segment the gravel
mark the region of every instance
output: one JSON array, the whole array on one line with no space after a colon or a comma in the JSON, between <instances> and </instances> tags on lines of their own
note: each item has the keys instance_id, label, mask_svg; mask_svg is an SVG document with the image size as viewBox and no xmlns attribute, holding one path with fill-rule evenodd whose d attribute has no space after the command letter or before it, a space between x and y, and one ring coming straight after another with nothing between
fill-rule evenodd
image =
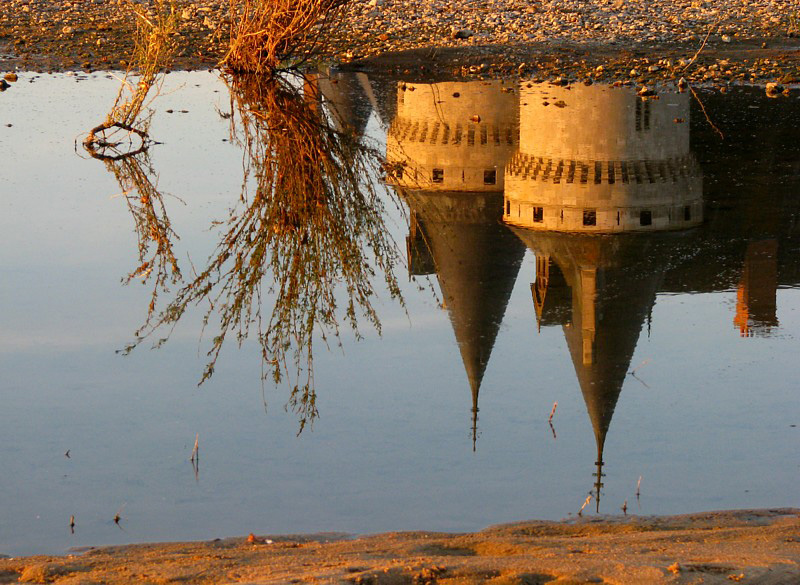
<instances>
[{"instance_id":1,"label":"gravel","mask_svg":"<svg viewBox=\"0 0 800 585\"><path fill-rule=\"evenodd\" d=\"M524 73L539 75L598 76L597 65L605 65L604 78L635 82L640 77L666 79L686 77L691 81L790 81L800 76L797 23L800 18L800 3L794 0L353 0L342 22L333 29L325 59L342 62L395 55L399 51L429 48L465 48L474 58L457 71L466 75ZM133 19L123 0L1 0L0 5L0 71L18 69L45 70L125 68L132 50ZM227 31L227 0L176 1L181 20L180 49L174 68L188 69L213 67L224 54ZM404 64L402 56L395 61L405 68L421 57L408 57ZM702 53L695 63L693 56L702 45ZM452 58L445 66L459 62Z\"/></svg>"}]
</instances>

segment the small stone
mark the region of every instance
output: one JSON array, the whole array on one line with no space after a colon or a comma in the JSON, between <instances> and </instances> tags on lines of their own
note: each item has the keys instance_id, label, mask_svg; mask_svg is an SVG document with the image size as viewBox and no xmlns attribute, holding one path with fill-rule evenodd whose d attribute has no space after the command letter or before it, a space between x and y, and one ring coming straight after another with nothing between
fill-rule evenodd
<instances>
[{"instance_id":1,"label":"small stone","mask_svg":"<svg viewBox=\"0 0 800 585\"><path fill-rule=\"evenodd\" d=\"M0 92L4 91L10 87L10 85L3 79L4 80L0 80Z\"/></svg>"},{"instance_id":2,"label":"small stone","mask_svg":"<svg viewBox=\"0 0 800 585\"><path fill-rule=\"evenodd\" d=\"M676 574L680 573L681 569L680 563L676 562L666 568L668 570L674 574Z\"/></svg>"},{"instance_id":3,"label":"small stone","mask_svg":"<svg viewBox=\"0 0 800 585\"><path fill-rule=\"evenodd\" d=\"M768 97L775 97L785 89L779 84L775 82L770 82L766 84L766 93Z\"/></svg>"},{"instance_id":4,"label":"small stone","mask_svg":"<svg viewBox=\"0 0 800 585\"><path fill-rule=\"evenodd\" d=\"M730 43L731 41L731 37L728 35L722 35L721 38L722 42L725 43Z\"/></svg>"},{"instance_id":5,"label":"small stone","mask_svg":"<svg viewBox=\"0 0 800 585\"><path fill-rule=\"evenodd\" d=\"M477 123L478 123L481 121L481 117L478 115L474 115L471 117L471 121Z\"/></svg>"},{"instance_id":6,"label":"small stone","mask_svg":"<svg viewBox=\"0 0 800 585\"><path fill-rule=\"evenodd\" d=\"M389 39L389 35L385 33L382 34L378 36L378 38L381 41L388 41Z\"/></svg>"},{"instance_id":7,"label":"small stone","mask_svg":"<svg viewBox=\"0 0 800 585\"><path fill-rule=\"evenodd\" d=\"M62 28L62 34L67 35L72 34L74 30L73 27L69 26L66 26Z\"/></svg>"},{"instance_id":8,"label":"small stone","mask_svg":"<svg viewBox=\"0 0 800 585\"><path fill-rule=\"evenodd\" d=\"M461 30L454 31L452 35L453 39L466 39L471 37L475 34L471 30L467 29L459 29Z\"/></svg>"},{"instance_id":9,"label":"small stone","mask_svg":"<svg viewBox=\"0 0 800 585\"><path fill-rule=\"evenodd\" d=\"M677 85L680 90L683 91L688 87L688 83L687 80L683 77L681 77L678 82Z\"/></svg>"},{"instance_id":10,"label":"small stone","mask_svg":"<svg viewBox=\"0 0 800 585\"><path fill-rule=\"evenodd\" d=\"M11 72L13 73L8 73L4 75L4 80L8 81L9 82L15 82L18 80L18 76L15 73Z\"/></svg>"},{"instance_id":11,"label":"small stone","mask_svg":"<svg viewBox=\"0 0 800 585\"><path fill-rule=\"evenodd\" d=\"M647 97L655 95L655 92L651 89L646 86L643 86L638 90L637 95L638 95L642 97Z\"/></svg>"}]
</instances>

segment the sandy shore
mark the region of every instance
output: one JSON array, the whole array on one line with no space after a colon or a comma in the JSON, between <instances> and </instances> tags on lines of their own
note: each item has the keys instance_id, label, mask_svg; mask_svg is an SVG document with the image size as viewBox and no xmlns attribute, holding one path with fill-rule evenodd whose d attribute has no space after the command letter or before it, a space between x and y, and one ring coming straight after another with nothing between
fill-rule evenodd
<instances>
[{"instance_id":1,"label":"sandy shore","mask_svg":"<svg viewBox=\"0 0 800 585\"><path fill-rule=\"evenodd\" d=\"M572 584L594 583L633 584L752 583L778 585L800 584L800 509L773 509L706 513L666 517L589 517L568 522L526 522L497 526L472 534L415 533L391 533L350 539L343 535L245 537L194 543L149 544L90 549L82 554L63 557L34 557L0 560L0 582L53 583L68 585L114 584L215 583L281 584L290 583L397 585L466 585L484 583L493 585Z\"/></svg>"}]
</instances>

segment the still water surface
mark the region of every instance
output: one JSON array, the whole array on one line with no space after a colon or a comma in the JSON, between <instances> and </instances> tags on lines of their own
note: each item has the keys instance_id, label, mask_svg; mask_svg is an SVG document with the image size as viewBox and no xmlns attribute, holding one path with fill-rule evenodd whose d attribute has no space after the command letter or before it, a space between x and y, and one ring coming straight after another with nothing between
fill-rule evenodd
<instances>
[{"instance_id":1,"label":"still water surface","mask_svg":"<svg viewBox=\"0 0 800 585\"><path fill-rule=\"evenodd\" d=\"M797 97L768 100L758 89L699 94L718 134L689 95L664 92L657 100L641 100L626 88L545 86L507 81L452 82L341 74L295 85L298 95L232 89L211 73L171 74L155 103L150 156L111 164L88 158L74 142L104 117L119 84L108 76L25 75L0 97L0 234L0 364L3 374L0 386L0 554L62 552L73 546L311 531L474 530L493 523L574 515L591 492L585 514L643 513L674 513L725 508L797 505L800 304L800 150L796 138L800 109ZM313 250L334 275L347 242L359 244L376 277L352 280L375 288L369 302L381 324L381 336L362 318L358 341L340 315L342 347L329 335L330 350L315 336L312 388L318 415L297 437L300 415L289 405L290 383L266 381L257 334L237 345L234 329L222 346L214 375L198 388L218 328L201 326L214 297L217 309L233 297L194 296L163 347L148 349L164 329L125 356L119 354L146 321L157 275L166 278L155 305L162 309L218 255L232 216L250 210L267 222L228 249L250 259L260 232L298 268L313 266L302 250ZM265 159L281 142L232 143L229 116L259 132L259 106L292 143L292 115L321 115L330 131L348 128L386 160L383 170L353 163L375 187L374 199L349 200L329 217L272 196L261 208L253 205L302 155ZM157 267L143 281L138 244L149 236ZM282 266L271 265L261 290L265 323L277 297L267 282ZM323 221L328 239L298 240L292 234ZM289 298L290 317L309 315L302 296ZM282 161L278 172L265 184L263 160ZM189 460L197 434L201 453L197 473ZM330 284L342 314L348 291ZM171 253L180 267L184 282L172 283ZM294 345L283 354L293 374ZM392 298L393 274L402 300Z\"/></svg>"}]
</instances>

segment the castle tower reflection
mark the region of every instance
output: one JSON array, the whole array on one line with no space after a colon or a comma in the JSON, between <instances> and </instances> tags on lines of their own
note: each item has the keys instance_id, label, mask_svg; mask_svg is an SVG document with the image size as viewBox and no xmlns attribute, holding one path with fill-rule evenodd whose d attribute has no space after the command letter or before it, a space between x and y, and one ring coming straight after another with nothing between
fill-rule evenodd
<instances>
[{"instance_id":1,"label":"castle tower reflection","mask_svg":"<svg viewBox=\"0 0 800 585\"><path fill-rule=\"evenodd\" d=\"M645 100L628 91L599 85L563 87L537 85L523 88L520 94L520 149L506 168L505 222L531 229L599 233L683 229L702 223L702 181L699 168L689 150L689 97L684 94L668 94L657 100Z\"/></svg>"},{"instance_id":2,"label":"castle tower reflection","mask_svg":"<svg viewBox=\"0 0 800 585\"><path fill-rule=\"evenodd\" d=\"M703 217L702 182L699 168L689 150L689 101L685 95L665 95L659 100L644 100L628 90L596 86L557 87L538 85L521 90L520 149L506 168L504 220L536 256L536 278L531 288L538 326L561 324L595 436L597 454L594 489L598 511L603 483L604 447L609 427L644 323L652 310L663 275L680 254L685 233L678 231L700 225Z\"/></svg>"},{"instance_id":3,"label":"castle tower reflection","mask_svg":"<svg viewBox=\"0 0 800 585\"><path fill-rule=\"evenodd\" d=\"M436 274L458 345L472 394L472 427L473 449L477 438L478 397L484 374L526 249L502 223L503 168L517 146L518 136L516 92L502 81L424 84L398 84L397 115L390 125L387 140L387 158L391 171L386 182L396 187L409 206L411 214L410 231L407 241L410 275Z\"/></svg>"}]
</instances>

